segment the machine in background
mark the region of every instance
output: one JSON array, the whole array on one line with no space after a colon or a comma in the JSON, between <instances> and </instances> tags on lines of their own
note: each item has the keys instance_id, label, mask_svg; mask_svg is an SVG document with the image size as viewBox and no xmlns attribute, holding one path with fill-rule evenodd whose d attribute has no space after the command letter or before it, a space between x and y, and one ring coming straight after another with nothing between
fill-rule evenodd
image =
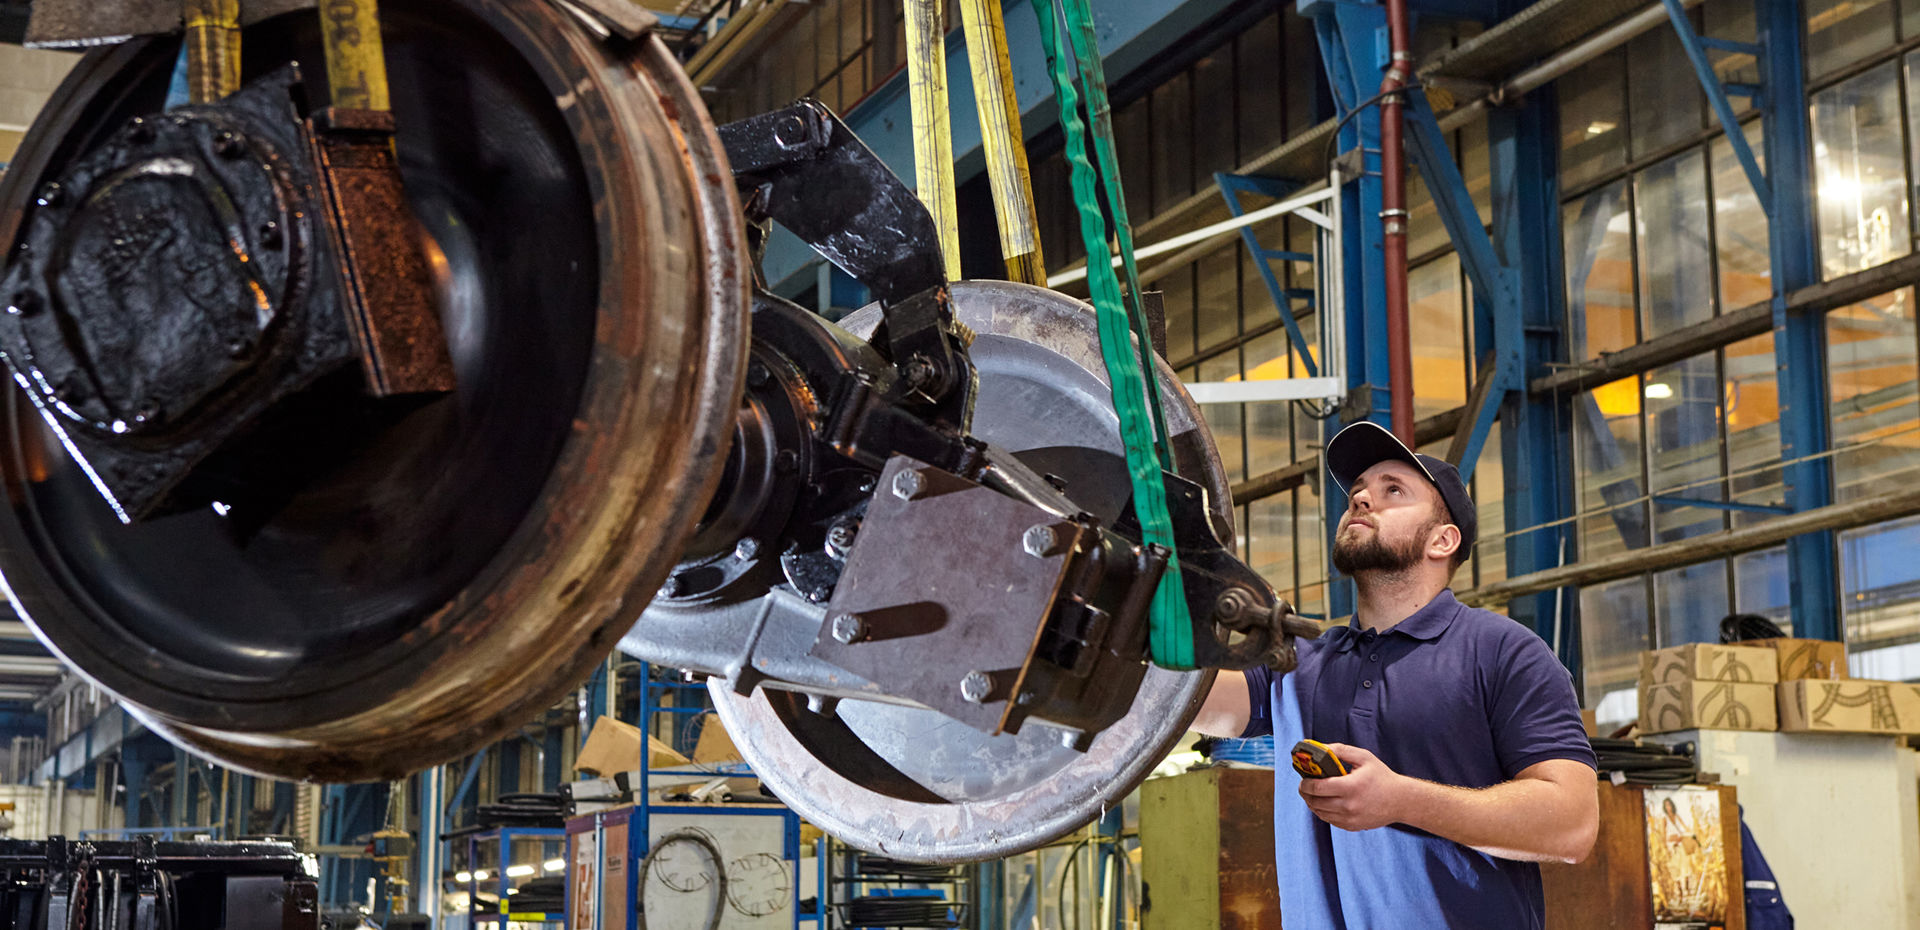
<instances>
[{"instance_id":1,"label":"machine in background","mask_svg":"<svg viewBox=\"0 0 1920 930\"><path fill-rule=\"evenodd\" d=\"M229 930L320 930L320 907L312 860L285 843L258 841L222 842L165 842L146 837L111 842L73 841L59 835L44 841L0 840L0 930L69 930L73 928L107 928L111 930L166 930L220 927Z\"/></svg>"}]
</instances>

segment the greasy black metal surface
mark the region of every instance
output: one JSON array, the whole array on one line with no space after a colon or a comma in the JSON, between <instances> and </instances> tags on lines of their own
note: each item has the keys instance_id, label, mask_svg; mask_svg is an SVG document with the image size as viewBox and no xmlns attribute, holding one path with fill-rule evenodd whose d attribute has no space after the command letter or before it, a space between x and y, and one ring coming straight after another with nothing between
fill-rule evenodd
<instances>
[{"instance_id":1,"label":"greasy black metal surface","mask_svg":"<svg viewBox=\"0 0 1920 930\"><path fill-rule=\"evenodd\" d=\"M271 459L204 463L219 481L204 496L228 506L224 514L208 506L126 526L111 512L44 419L15 391L5 403L16 538L6 574L26 613L60 653L140 703L175 719L264 727L336 717L387 702L385 689L341 687L422 653L405 641L489 565L522 522L574 425L593 344L600 284L594 209L575 139L547 86L513 47L467 10L441 3L383 3L401 163L414 209L444 257L437 289L461 383L458 394L427 405L394 409L336 400L360 395L360 374L349 365L289 402L304 405L287 422L330 423L329 430L289 429L248 439ZM179 45L150 39L96 52L47 110L71 126L22 149L1 190L35 191L66 174L71 162L161 111ZM322 60L317 18L303 13L255 26L246 35L250 63ZM302 69L305 99L327 99L323 67ZM281 233L287 247L322 250L324 237L296 228ZM288 138L275 144L289 162L305 150ZM270 129L248 132L250 152L258 152ZM322 302L298 291L280 307ZM485 106L451 107L449 100L485 100ZM352 352L342 326L334 345ZM296 331L285 319L268 333Z\"/></svg>"},{"instance_id":2,"label":"greasy black metal surface","mask_svg":"<svg viewBox=\"0 0 1920 930\"><path fill-rule=\"evenodd\" d=\"M269 409L339 367L353 353L335 302L339 294L324 233L313 225L313 169L294 106L300 73L289 67L249 85L220 105L187 107L129 120L85 157L39 187L29 223L0 285L9 312L0 317L0 349L64 444L81 457L108 503L129 520L207 504L206 489L179 488L190 472L242 435Z\"/></svg>"},{"instance_id":3,"label":"greasy black metal surface","mask_svg":"<svg viewBox=\"0 0 1920 930\"><path fill-rule=\"evenodd\" d=\"M719 130L745 201L750 227L757 228L770 219L782 225L871 290L886 314L885 333L875 335L872 342L901 372L897 387L900 398L927 404L926 418L963 433L969 426L975 374L966 357L964 338L954 326L937 231L923 203L836 115L817 101L803 100L784 109L723 125Z\"/></svg>"}]
</instances>

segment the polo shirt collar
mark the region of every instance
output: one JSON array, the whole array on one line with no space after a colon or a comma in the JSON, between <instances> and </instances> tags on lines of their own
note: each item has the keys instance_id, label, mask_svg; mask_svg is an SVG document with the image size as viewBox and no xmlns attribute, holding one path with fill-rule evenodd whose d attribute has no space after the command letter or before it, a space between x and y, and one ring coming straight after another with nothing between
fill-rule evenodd
<instances>
[{"instance_id":1,"label":"polo shirt collar","mask_svg":"<svg viewBox=\"0 0 1920 930\"><path fill-rule=\"evenodd\" d=\"M1444 633L1463 606L1455 597L1450 589L1444 589L1425 605L1380 635L1399 633L1418 640L1429 641L1436 639ZM1348 633L1337 645L1338 650L1344 652L1352 649L1366 631L1358 623L1357 616L1349 622Z\"/></svg>"}]
</instances>

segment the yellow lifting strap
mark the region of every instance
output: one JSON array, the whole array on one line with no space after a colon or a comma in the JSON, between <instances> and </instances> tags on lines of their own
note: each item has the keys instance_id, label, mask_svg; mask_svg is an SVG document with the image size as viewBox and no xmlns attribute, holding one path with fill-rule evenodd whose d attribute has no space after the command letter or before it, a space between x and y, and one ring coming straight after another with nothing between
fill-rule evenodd
<instances>
[{"instance_id":1,"label":"yellow lifting strap","mask_svg":"<svg viewBox=\"0 0 1920 930\"><path fill-rule=\"evenodd\" d=\"M1046 287L1045 263L1037 224L1032 187L1000 0L958 0L961 10L988 175L994 201L1002 251L1010 280Z\"/></svg>"},{"instance_id":2,"label":"yellow lifting strap","mask_svg":"<svg viewBox=\"0 0 1920 930\"><path fill-rule=\"evenodd\" d=\"M917 194L932 215L944 258L948 280L957 282L961 277L954 170L944 40L945 22L940 0L905 0L907 65L914 146Z\"/></svg>"},{"instance_id":3,"label":"yellow lifting strap","mask_svg":"<svg viewBox=\"0 0 1920 930\"><path fill-rule=\"evenodd\" d=\"M239 0L183 0L182 9L188 65L189 102L197 104L212 103L235 92L240 88L241 36L239 21Z\"/></svg>"},{"instance_id":4,"label":"yellow lifting strap","mask_svg":"<svg viewBox=\"0 0 1920 930\"><path fill-rule=\"evenodd\" d=\"M376 0L320 0L320 10L325 57L333 105L342 109L384 111L390 109L389 91Z\"/></svg>"}]
</instances>

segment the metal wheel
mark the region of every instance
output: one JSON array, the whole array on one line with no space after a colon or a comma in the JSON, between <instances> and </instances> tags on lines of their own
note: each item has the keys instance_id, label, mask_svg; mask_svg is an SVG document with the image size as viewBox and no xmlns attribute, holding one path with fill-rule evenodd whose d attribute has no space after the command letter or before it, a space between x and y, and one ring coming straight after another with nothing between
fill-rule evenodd
<instances>
[{"instance_id":1,"label":"metal wheel","mask_svg":"<svg viewBox=\"0 0 1920 930\"><path fill-rule=\"evenodd\" d=\"M931 710L844 699L831 716L809 710L806 695L763 687L743 698L718 679L709 685L720 716L753 769L779 798L835 836L873 852L929 862L977 861L1031 849L1085 824L1120 802L1182 736L1215 677L1211 671L1182 673L1151 667L1124 720L1100 733L1085 754L1063 747L1054 731L1036 722L1015 735L989 736ZM952 286L955 315L978 335L970 353L981 374L972 430L977 436L1010 450L1041 472L1063 477L1098 518L1109 522L1131 496L1091 309L1079 301L1045 289L1004 282L968 282ZM1157 372L1168 405L1180 471L1210 489L1216 524L1233 538L1226 476L1196 407L1162 363ZM858 336L867 337L880 319L876 308L867 308L842 323Z\"/></svg>"},{"instance_id":2,"label":"metal wheel","mask_svg":"<svg viewBox=\"0 0 1920 930\"><path fill-rule=\"evenodd\" d=\"M482 746L556 702L611 651L671 567L719 476L745 369L748 274L736 195L710 119L678 66L655 39L616 49L587 34L554 5L496 0L387 0L381 8L407 194L433 243L441 314L460 390L359 435L349 448L317 447L302 474L250 474L225 513L205 510L121 526L19 391L8 391L0 439L8 506L0 512L0 573L24 616L49 647L173 739L235 767L278 777L348 781L393 778ZM146 39L92 53L50 103L0 188L0 242L14 242L43 184L133 117L161 111L179 42ZM252 26L243 40L249 77L300 61L310 100L326 100L316 13L307 10Z\"/></svg>"}]
</instances>

